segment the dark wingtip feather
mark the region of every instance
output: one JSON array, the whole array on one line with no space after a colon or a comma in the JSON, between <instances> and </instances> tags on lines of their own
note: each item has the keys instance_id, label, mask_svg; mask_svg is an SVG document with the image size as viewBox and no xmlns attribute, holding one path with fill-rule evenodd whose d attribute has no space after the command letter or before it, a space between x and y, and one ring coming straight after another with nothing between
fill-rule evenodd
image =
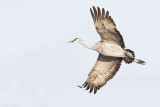
<instances>
[{"instance_id":1,"label":"dark wingtip feather","mask_svg":"<svg viewBox=\"0 0 160 107\"><path fill-rule=\"evenodd\" d=\"M100 18L104 19L105 14L105 10L106 9L102 8L102 17Z\"/></svg>"},{"instance_id":2,"label":"dark wingtip feather","mask_svg":"<svg viewBox=\"0 0 160 107\"><path fill-rule=\"evenodd\" d=\"M93 6L94 13L95 21L97 20L97 11L95 7Z\"/></svg>"},{"instance_id":3,"label":"dark wingtip feather","mask_svg":"<svg viewBox=\"0 0 160 107\"><path fill-rule=\"evenodd\" d=\"M97 91L97 87L95 86L94 86L94 93L95 95Z\"/></svg>"},{"instance_id":4,"label":"dark wingtip feather","mask_svg":"<svg viewBox=\"0 0 160 107\"><path fill-rule=\"evenodd\" d=\"M84 89L86 87L88 83L85 82L82 86L83 86Z\"/></svg>"},{"instance_id":5,"label":"dark wingtip feather","mask_svg":"<svg viewBox=\"0 0 160 107\"><path fill-rule=\"evenodd\" d=\"M89 94L90 93L93 91L93 84L91 84L90 90Z\"/></svg>"},{"instance_id":6,"label":"dark wingtip feather","mask_svg":"<svg viewBox=\"0 0 160 107\"><path fill-rule=\"evenodd\" d=\"M107 10L105 17L105 19L107 19L109 15L109 12Z\"/></svg>"},{"instance_id":7,"label":"dark wingtip feather","mask_svg":"<svg viewBox=\"0 0 160 107\"><path fill-rule=\"evenodd\" d=\"M98 20L101 19L101 11L99 7L97 7L98 13Z\"/></svg>"},{"instance_id":8,"label":"dark wingtip feather","mask_svg":"<svg viewBox=\"0 0 160 107\"><path fill-rule=\"evenodd\" d=\"M95 19L94 14L91 8L90 9L91 15L94 22L95 22Z\"/></svg>"},{"instance_id":9,"label":"dark wingtip feather","mask_svg":"<svg viewBox=\"0 0 160 107\"><path fill-rule=\"evenodd\" d=\"M89 83L86 89L87 91L90 87L90 84Z\"/></svg>"},{"instance_id":10,"label":"dark wingtip feather","mask_svg":"<svg viewBox=\"0 0 160 107\"><path fill-rule=\"evenodd\" d=\"M95 8L95 6L91 6L94 8Z\"/></svg>"}]
</instances>

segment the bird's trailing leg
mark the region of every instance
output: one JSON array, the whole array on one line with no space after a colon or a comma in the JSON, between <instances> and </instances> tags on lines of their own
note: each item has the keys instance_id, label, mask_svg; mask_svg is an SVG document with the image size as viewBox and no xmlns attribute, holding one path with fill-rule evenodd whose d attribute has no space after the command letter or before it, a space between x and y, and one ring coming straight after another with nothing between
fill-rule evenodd
<instances>
[{"instance_id":1,"label":"bird's trailing leg","mask_svg":"<svg viewBox=\"0 0 160 107\"><path fill-rule=\"evenodd\" d=\"M145 61L138 59L135 58L134 61L135 62L138 64L146 65L144 64L146 64Z\"/></svg>"}]
</instances>

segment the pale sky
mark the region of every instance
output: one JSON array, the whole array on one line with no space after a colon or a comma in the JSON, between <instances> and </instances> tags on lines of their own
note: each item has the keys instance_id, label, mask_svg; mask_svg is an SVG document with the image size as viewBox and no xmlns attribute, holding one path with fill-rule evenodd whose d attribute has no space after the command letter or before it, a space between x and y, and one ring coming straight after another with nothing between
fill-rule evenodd
<instances>
[{"instance_id":1,"label":"pale sky","mask_svg":"<svg viewBox=\"0 0 160 107\"><path fill-rule=\"evenodd\" d=\"M160 107L160 72L159 68L160 42L160 35L159 31L160 19L160 4L159 0L131 0L133 1L125 0L78 0L80 1L72 0L1 0L0 3L0 78L0 107L91 107ZM96 95L90 94L86 91L77 87L77 85L83 84L96 61L98 53L87 49L79 44L67 44L67 42L77 37L81 38L87 43L91 45L101 40L96 31L91 17L89 8L94 5L109 11L117 26L117 28L123 36L126 47L134 51L135 51L136 57L146 61L147 65L139 65L135 63L128 65L123 62L121 67L115 77L111 80L102 88L98 91Z\"/></svg>"}]
</instances>

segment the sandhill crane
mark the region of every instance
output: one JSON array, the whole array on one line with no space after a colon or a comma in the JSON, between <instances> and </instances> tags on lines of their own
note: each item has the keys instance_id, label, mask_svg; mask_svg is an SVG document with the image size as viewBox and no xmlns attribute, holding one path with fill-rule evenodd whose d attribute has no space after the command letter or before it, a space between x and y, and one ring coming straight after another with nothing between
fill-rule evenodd
<instances>
[{"instance_id":1,"label":"sandhill crane","mask_svg":"<svg viewBox=\"0 0 160 107\"><path fill-rule=\"evenodd\" d=\"M93 12L91 8L90 7L90 11L97 31L101 38L101 41L97 42L96 44L92 46L87 46L89 45L85 44L83 40L79 38L75 38L75 39L69 42L70 43L79 43L86 47L86 48L97 51L99 54L98 58L95 65L94 66L89 74L87 79L81 88L83 87L83 88L87 87L86 90L90 89L90 93L94 90L94 94L103 86L105 85L107 81L111 79L116 73L119 70L122 60L127 64L129 64L133 62L135 62L139 64L145 64L145 62L139 59L136 59L133 51L129 49L125 49L125 45L122 37L120 33L116 28L116 26L108 11L105 14L105 10L106 9L102 8L102 12L98 6L97 9L93 6Z\"/></svg>"}]
</instances>

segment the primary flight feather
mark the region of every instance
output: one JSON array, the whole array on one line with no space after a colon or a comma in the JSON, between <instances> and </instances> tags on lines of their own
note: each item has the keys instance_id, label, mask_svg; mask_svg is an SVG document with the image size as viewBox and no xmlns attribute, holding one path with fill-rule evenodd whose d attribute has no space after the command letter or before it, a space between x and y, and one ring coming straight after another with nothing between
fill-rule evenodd
<instances>
[{"instance_id":1,"label":"primary flight feather","mask_svg":"<svg viewBox=\"0 0 160 107\"><path fill-rule=\"evenodd\" d=\"M99 54L98 58L95 65L94 66L89 74L87 79L83 85L82 86L84 89L86 86L86 90L89 90L90 94L94 89L94 94L103 86L107 83L107 81L111 79L116 73L119 69L121 65L122 59L125 63L129 64L133 62L135 62L139 64L145 64L145 62L139 59L136 59L133 51L129 49L125 49L125 45L122 37L120 33L116 28L116 25L111 17L108 11L106 13L104 8L102 8L102 12L98 6L97 9L93 6L93 9L90 8L91 15L93 19L94 24L97 31L101 38L101 41L97 42L95 45L91 46L86 45L82 39L77 38L69 42L70 43L79 43L85 46L86 48L97 51Z\"/></svg>"}]
</instances>

